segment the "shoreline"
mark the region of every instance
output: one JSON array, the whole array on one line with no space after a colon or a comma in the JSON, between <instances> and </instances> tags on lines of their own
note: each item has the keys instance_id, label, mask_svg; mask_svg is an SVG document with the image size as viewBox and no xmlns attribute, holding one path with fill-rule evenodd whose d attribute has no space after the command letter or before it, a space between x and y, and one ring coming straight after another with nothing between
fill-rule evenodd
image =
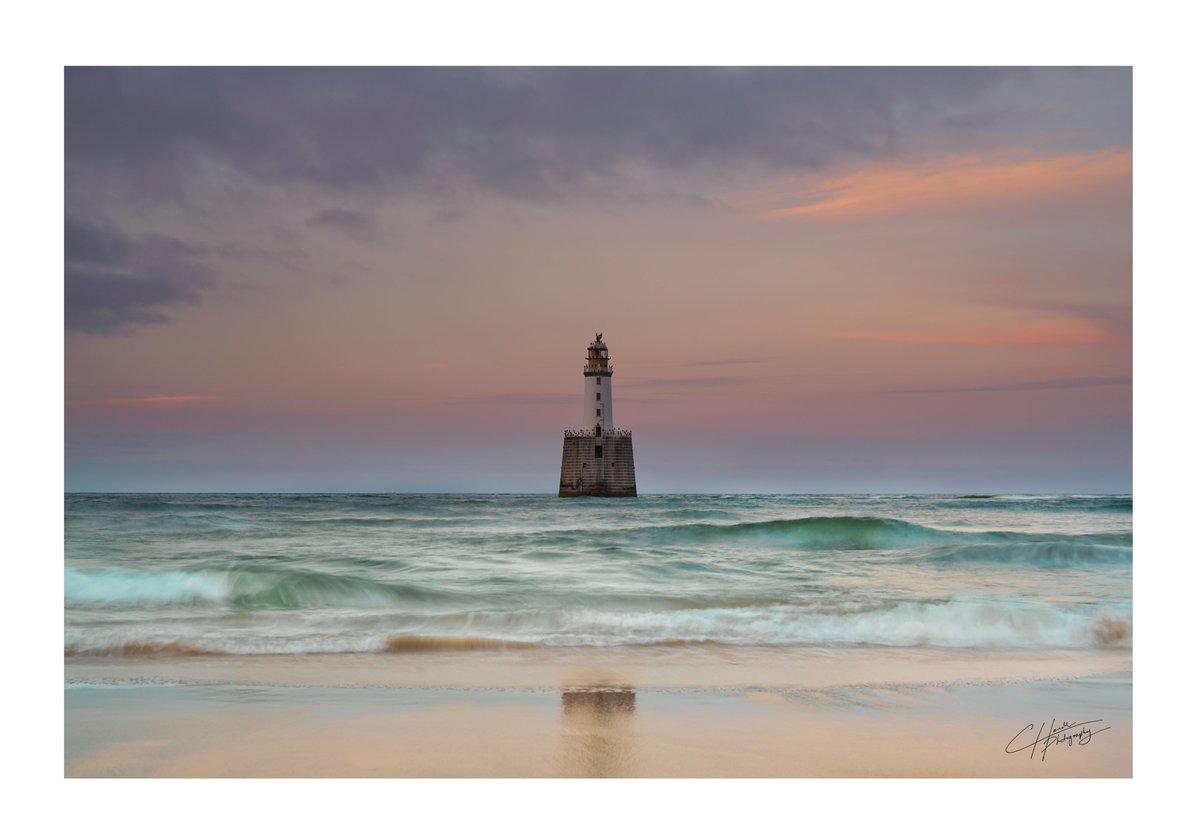
<instances>
[{"instance_id":1,"label":"shoreline","mask_svg":"<svg viewBox=\"0 0 1200 840\"><path fill-rule=\"evenodd\" d=\"M1047 650L861 646L839 647L699 645L615 647L525 647L464 650L412 650L385 652L322 654L182 655L159 653L139 656L77 655L64 657L64 682L250 684L285 687L364 687L482 689L523 688L545 690L606 683L668 689L833 688L851 685L899 684L910 685L970 682L1071 679L1132 670L1131 647Z\"/></svg>"}]
</instances>

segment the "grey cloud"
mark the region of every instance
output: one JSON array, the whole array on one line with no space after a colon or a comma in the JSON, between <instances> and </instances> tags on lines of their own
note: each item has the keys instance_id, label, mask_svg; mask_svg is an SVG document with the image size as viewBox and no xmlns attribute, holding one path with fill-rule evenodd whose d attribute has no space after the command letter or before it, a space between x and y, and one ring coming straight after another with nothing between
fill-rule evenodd
<instances>
[{"instance_id":1,"label":"grey cloud","mask_svg":"<svg viewBox=\"0 0 1200 840\"><path fill-rule=\"evenodd\" d=\"M368 229L374 226L372 219L366 214L356 211L349 211L337 208L329 208L319 212L308 220L309 225L348 229Z\"/></svg>"},{"instance_id":2,"label":"grey cloud","mask_svg":"<svg viewBox=\"0 0 1200 840\"><path fill-rule=\"evenodd\" d=\"M938 394L1041 390L1069 389L1129 384L1133 381L1127 377L1080 377L1072 378L1020 383L950 388L893 390L888 393L907 394Z\"/></svg>"},{"instance_id":3,"label":"grey cloud","mask_svg":"<svg viewBox=\"0 0 1200 840\"><path fill-rule=\"evenodd\" d=\"M473 403L507 405L558 404L578 402L579 398L577 394L559 393L513 393L509 394L492 394L461 397L452 401L460 403Z\"/></svg>"},{"instance_id":4,"label":"grey cloud","mask_svg":"<svg viewBox=\"0 0 1200 840\"><path fill-rule=\"evenodd\" d=\"M759 358L744 358L724 359L692 361L676 363L676 366L685 367L700 367L731 366L755 364L763 363L771 360L775 357L761 357Z\"/></svg>"},{"instance_id":5,"label":"grey cloud","mask_svg":"<svg viewBox=\"0 0 1200 840\"><path fill-rule=\"evenodd\" d=\"M1038 137L1078 135L1077 126L1099 124L1090 136L1114 145L1129 142L1128 69L946 68L68 68L65 85L67 192L101 182L161 194L180 190L208 164L215 163L263 183L308 183L330 188L372 191L398 187L431 191L480 189L531 199L557 198L582 192L645 196L644 177L622 177L627 169L708 178L739 170L793 170L910 151L915 144L1012 143L1013 133L1036 117Z\"/></svg>"},{"instance_id":6,"label":"grey cloud","mask_svg":"<svg viewBox=\"0 0 1200 840\"><path fill-rule=\"evenodd\" d=\"M430 224L441 225L449 225L460 221L467 215L464 211L457 209L443 209L432 215L428 221Z\"/></svg>"},{"instance_id":7,"label":"grey cloud","mask_svg":"<svg viewBox=\"0 0 1200 840\"><path fill-rule=\"evenodd\" d=\"M707 387L744 384L755 380L748 377L724 376L716 376L714 377L677 378L660 378L633 380L625 383L625 387L634 389L700 387Z\"/></svg>"},{"instance_id":8,"label":"grey cloud","mask_svg":"<svg viewBox=\"0 0 1200 840\"><path fill-rule=\"evenodd\" d=\"M131 326L167 322L169 307L195 302L212 283L211 272L202 258L202 250L174 238L157 236L136 240L110 228L68 216L64 229L65 263L64 287L65 305L65 326L69 330L98 334L119 332Z\"/></svg>"},{"instance_id":9,"label":"grey cloud","mask_svg":"<svg viewBox=\"0 0 1200 840\"><path fill-rule=\"evenodd\" d=\"M565 391L558 393L522 393L477 395L454 398L450 402L474 404L509 405L566 405L579 403L580 398L579 394ZM644 396L620 396L619 401L623 404L641 404L657 402L656 398Z\"/></svg>"},{"instance_id":10,"label":"grey cloud","mask_svg":"<svg viewBox=\"0 0 1200 840\"><path fill-rule=\"evenodd\" d=\"M129 253L131 245L128 239L111 230L68 216L64 224L64 255L67 262L114 264L124 259Z\"/></svg>"},{"instance_id":11,"label":"grey cloud","mask_svg":"<svg viewBox=\"0 0 1200 840\"><path fill-rule=\"evenodd\" d=\"M368 242L377 239L378 227L373 217L363 212L333 207L324 209L312 216L307 222L308 226L324 229L343 234L361 242Z\"/></svg>"}]
</instances>

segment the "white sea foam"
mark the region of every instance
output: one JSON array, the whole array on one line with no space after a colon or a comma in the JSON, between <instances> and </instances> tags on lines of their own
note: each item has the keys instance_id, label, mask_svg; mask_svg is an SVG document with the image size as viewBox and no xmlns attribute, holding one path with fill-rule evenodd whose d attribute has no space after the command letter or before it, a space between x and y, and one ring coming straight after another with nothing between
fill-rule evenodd
<instances>
[{"instance_id":1,"label":"white sea foam","mask_svg":"<svg viewBox=\"0 0 1200 840\"><path fill-rule=\"evenodd\" d=\"M217 624L180 628L117 626L98 632L67 627L68 653L167 654L229 653L235 654L362 652L422 647L402 640L441 640L445 647L485 646L486 642L557 646L598 646L703 644L832 646L865 644L882 646L968 648L1082 648L1131 645L1132 627L1129 615L1098 609L1065 609L1021 602L952 600L944 603L910 603L833 613L798 605L659 611L612 611L587 609L382 617L369 628L338 626L339 616L327 616L324 622L308 617L281 615L256 623L251 633Z\"/></svg>"},{"instance_id":2,"label":"white sea foam","mask_svg":"<svg viewBox=\"0 0 1200 840\"><path fill-rule=\"evenodd\" d=\"M1094 609L1075 610L1023 602L953 600L943 603L904 603L838 613L797 605L646 612L621 612L597 610L565 610L541 614L468 616L460 622L447 615L414 630L440 636L461 634L540 644L605 645L715 642L744 645L824 645L867 644L897 646L975 647L1091 647L1099 644L1128 643L1129 634L1113 628L1111 622L1128 622L1128 617Z\"/></svg>"},{"instance_id":3,"label":"white sea foam","mask_svg":"<svg viewBox=\"0 0 1200 840\"><path fill-rule=\"evenodd\" d=\"M128 571L119 569L89 570L65 568L65 599L68 604L136 604L205 601L220 601L228 595L228 582L224 575L217 573L177 571Z\"/></svg>"}]
</instances>

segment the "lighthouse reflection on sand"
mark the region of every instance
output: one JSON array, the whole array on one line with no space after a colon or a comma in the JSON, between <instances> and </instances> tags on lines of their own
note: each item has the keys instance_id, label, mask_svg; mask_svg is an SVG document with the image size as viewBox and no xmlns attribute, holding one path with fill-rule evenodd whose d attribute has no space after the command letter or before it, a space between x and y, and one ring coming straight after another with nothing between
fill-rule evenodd
<instances>
[{"instance_id":1,"label":"lighthouse reflection on sand","mask_svg":"<svg viewBox=\"0 0 1200 840\"><path fill-rule=\"evenodd\" d=\"M562 693L562 730L566 761L565 771L567 775L582 777L610 777L631 775L636 757L636 740L634 728L636 693L632 688L601 686L565 689Z\"/></svg>"}]
</instances>

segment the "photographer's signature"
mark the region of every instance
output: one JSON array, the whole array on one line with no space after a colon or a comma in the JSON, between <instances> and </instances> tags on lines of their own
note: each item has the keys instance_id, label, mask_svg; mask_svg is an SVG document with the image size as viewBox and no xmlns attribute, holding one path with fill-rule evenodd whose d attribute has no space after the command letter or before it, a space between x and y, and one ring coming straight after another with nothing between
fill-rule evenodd
<instances>
[{"instance_id":1,"label":"photographer's signature","mask_svg":"<svg viewBox=\"0 0 1200 840\"><path fill-rule=\"evenodd\" d=\"M1038 727L1036 737L1032 737L1035 724L1029 724L1010 740L1005 750L1007 754L1018 754L1028 751L1031 759L1036 756L1040 748L1041 760L1045 761L1046 755L1050 748L1057 745L1082 746L1089 744L1094 736L1112 728L1108 726L1101 728L1094 728L1095 724L1103 723L1102 719L1075 722L1053 719L1048 724L1044 722Z\"/></svg>"}]
</instances>

